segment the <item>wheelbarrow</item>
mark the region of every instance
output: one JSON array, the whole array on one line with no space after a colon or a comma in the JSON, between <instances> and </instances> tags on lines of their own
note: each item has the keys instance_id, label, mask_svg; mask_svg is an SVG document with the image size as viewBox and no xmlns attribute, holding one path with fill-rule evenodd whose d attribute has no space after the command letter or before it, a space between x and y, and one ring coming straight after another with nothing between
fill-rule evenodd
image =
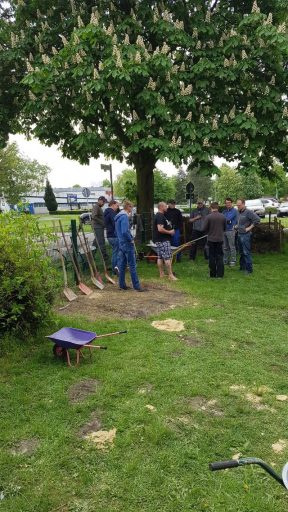
<instances>
[{"instance_id":1,"label":"wheelbarrow","mask_svg":"<svg viewBox=\"0 0 288 512\"><path fill-rule=\"evenodd\" d=\"M284 466L282 470L282 474L280 475L274 471L275 470L262 460L258 458L241 458L237 460L232 460L222 461L211 463L209 465L210 470L213 471L228 469L239 467L247 465L254 465L252 464L259 465L263 469L282 486L288 490L288 461Z\"/></svg>"},{"instance_id":2,"label":"wheelbarrow","mask_svg":"<svg viewBox=\"0 0 288 512\"><path fill-rule=\"evenodd\" d=\"M92 345L92 343L97 337L97 339L115 335L127 333L127 330L99 335L95 332L82 330L75 328L65 327L50 335L45 337L48 338L54 343L53 350L55 357L66 357L68 366L72 367L70 358L69 349L76 350L76 364L79 364L81 354L83 357L82 349L87 348L90 350L90 355L92 354L91 349L102 349L106 350L107 346L97 345Z\"/></svg>"}]
</instances>

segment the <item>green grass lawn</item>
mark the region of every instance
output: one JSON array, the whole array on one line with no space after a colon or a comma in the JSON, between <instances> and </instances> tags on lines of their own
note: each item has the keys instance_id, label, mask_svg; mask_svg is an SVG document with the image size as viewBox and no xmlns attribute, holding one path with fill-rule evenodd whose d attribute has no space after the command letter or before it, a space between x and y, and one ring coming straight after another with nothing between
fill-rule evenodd
<instances>
[{"instance_id":1,"label":"green grass lawn","mask_svg":"<svg viewBox=\"0 0 288 512\"><path fill-rule=\"evenodd\" d=\"M183 342L177 333L158 331L151 326L152 318L127 321L110 318L98 319L95 311L95 324L82 318L58 318L35 339L3 340L1 347L1 452L0 512L177 512L201 511L218 512L287 512L288 493L257 468L238 469L213 474L207 469L210 461L230 458L237 453L263 458L280 470L288 458L288 402L276 401L276 395L288 395L287 294L288 263L286 254L255 256L255 273L247 278L236 269L227 269L224 280L209 280L206 263L199 257L195 265L186 260L175 268L179 281L171 286L184 291L193 298L193 305L165 311L156 319L171 318L184 321L185 327L184 336L195 338L202 343L194 347ZM128 335L107 339L108 350L94 353L93 360L85 359L78 368L69 369L63 362L53 359L50 342L43 336L65 325L103 332L128 328ZM79 438L78 434L81 427L90 420L93 413L100 417L103 430L117 429L114 447L104 452L97 449L93 443ZM78 404L70 404L67 392L73 384L87 378L100 380L102 384L97 392ZM38 447L32 455L13 455L11 451L18 441L34 438L39 442ZM156 266L140 263L141 279L157 279ZM285 441L282 453L275 453L271 447L280 439ZM205 409L195 407L195 403L204 404ZM125 300L124 295L119 293L119 300ZM146 405L152 405L156 410L149 410Z\"/></svg>"}]
</instances>

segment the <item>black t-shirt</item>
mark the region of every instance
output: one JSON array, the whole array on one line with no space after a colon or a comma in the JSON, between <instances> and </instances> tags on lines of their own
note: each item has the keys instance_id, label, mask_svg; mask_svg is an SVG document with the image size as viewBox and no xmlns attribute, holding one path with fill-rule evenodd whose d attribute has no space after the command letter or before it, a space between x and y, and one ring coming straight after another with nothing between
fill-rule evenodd
<instances>
[{"instance_id":1,"label":"black t-shirt","mask_svg":"<svg viewBox=\"0 0 288 512\"><path fill-rule=\"evenodd\" d=\"M159 232L157 227L158 225L162 225L165 229L169 231L172 230L172 226L170 222L165 216L163 213L158 212L155 216L154 223L154 234L153 239L154 237L154 242L158 242L171 241L171 235L165 233L161 233Z\"/></svg>"}]
</instances>

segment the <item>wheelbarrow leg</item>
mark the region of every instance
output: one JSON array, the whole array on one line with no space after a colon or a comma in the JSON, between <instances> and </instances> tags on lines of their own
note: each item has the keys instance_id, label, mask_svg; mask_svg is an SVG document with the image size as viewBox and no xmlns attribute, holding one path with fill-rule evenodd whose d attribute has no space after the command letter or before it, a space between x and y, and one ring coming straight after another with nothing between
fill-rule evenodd
<instances>
[{"instance_id":1,"label":"wheelbarrow leg","mask_svg":"<svg viewBox=\"0 0 288 512\"><path fill-rule=\"evenodd\" d=\"M80 358L81 350L79 349L77 350L76 351L76 365L78 366L80 362Z\"/></svg>"},{"instance_id":2,"label":"wheelbarrow leg","mask_svg":"<svg viewBox=\"0 0 288 512\"><path fill-rule=\"evenodd\" d=\"M65 348L66 352L67 365L70 367L72 366L71 363L69 351L70 350L66 349Z\"/></svg>"}]
</instances>

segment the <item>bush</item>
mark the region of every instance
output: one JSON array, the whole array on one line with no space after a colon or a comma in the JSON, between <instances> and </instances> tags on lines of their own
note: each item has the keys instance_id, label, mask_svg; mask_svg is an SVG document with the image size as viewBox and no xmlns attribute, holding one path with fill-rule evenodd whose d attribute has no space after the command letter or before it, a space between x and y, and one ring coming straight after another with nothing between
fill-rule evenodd
<instances>
[{"instance_id":1,"label":"bush","mask_svg":"<svg viewBox=\"0 0 288 512\"><path fill-rule=\"evenodd\" d=\"M46 257L39 233L37 221L34 217L12 212L0 216L0 332L7 332L15 331L24 334L34 333L40 325L48 319L54 299L57 293L58 286L57 275L52 266L50 259Z\"/></svg>"}]
</instances>

